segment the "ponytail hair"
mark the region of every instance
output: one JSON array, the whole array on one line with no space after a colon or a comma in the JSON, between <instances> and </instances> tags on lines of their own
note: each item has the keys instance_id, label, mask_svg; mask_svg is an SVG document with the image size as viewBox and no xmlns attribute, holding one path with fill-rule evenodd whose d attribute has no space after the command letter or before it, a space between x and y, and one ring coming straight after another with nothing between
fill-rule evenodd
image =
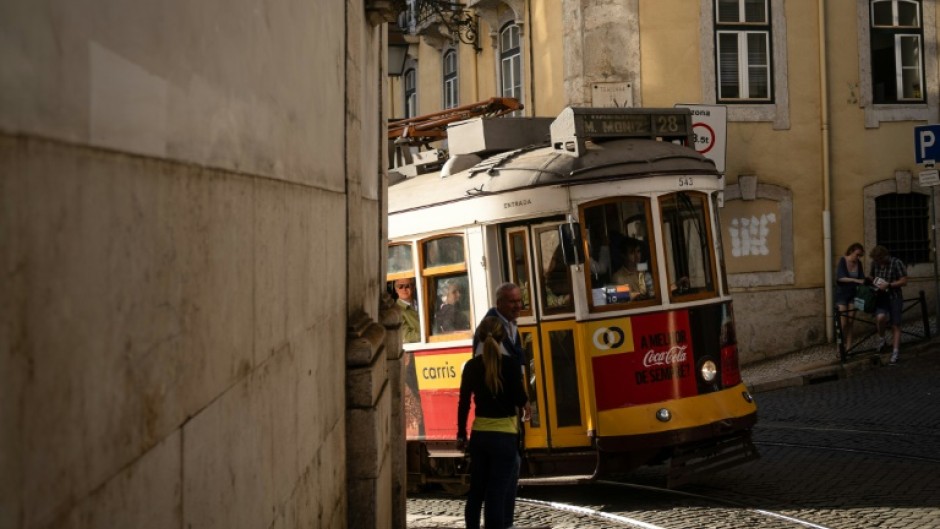
<instances>
[{"instance_id":1,"label":"ponytail hair","mask_svg":"<svg viewBox=\"0 0 940 529\"><path fill-rule=\"evenodd\" d=\"M495 395L502 392L502 380L501 376L502 364L501 344L505 337L505 329L499 318L495 316L485 317L476 331L477 342L483 345L482 359L485 371L485 382L491 393Z\"/></svg>"}]
</instances>

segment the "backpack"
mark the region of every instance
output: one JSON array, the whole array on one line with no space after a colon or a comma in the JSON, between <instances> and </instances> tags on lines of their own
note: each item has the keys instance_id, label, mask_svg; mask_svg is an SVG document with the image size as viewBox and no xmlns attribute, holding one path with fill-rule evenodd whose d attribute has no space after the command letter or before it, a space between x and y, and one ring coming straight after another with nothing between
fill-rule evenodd
<instances>
[{"instance_id":1,"label":"backpack","mask_svg":"<svg viewBox=\"0 0 940 529\"><path fill-rule=\"evenodd\" d=\"M866 285L859 285L856 290L856 296L854 302L855 308L869 314L873 314L875 311L876 299L876 295L873 289Z\"/></svg>"}]
</instances>

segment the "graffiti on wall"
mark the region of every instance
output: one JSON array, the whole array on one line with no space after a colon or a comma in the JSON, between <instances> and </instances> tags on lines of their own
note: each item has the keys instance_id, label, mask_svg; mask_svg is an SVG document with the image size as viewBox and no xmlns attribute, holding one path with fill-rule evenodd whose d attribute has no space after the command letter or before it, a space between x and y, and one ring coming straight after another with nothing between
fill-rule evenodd
<instances>
[{"instance_id":1,"label":"graffiti on wall","mask_svg":"<svg viewBox=\"0 0 940 529\"><path fill-rule=\"evenodd\" d=\"M773 212L765 215L737 218L732 218L729 230L731 241L731 252L733 257L752 256L764 256L769 255L770 251L767 244L767 239L770 232L770 224L776 223L776 216Z\"/></svg>"},{"instance_id":2,"label":"graffiti on wall","mask_svg":"<svg viewBox=\"0 0 940 529\"><path fill-rule=\"evenodd\" d=\"M729 273L743 273L777 271L781 270L781 233L779 203L773 200L758 199L749 201L737 200L727 201L720 214L723 233L725 260Z\"/></svg>"}]
</instances>

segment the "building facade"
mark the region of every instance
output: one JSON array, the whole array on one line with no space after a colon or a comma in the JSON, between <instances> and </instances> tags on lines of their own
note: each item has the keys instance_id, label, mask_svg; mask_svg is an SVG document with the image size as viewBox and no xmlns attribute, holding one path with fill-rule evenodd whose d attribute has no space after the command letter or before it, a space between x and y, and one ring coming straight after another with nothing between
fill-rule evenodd
<instances>
[{"instance_id":1,"label":"building facade","mask_svg":"<svg viewBox=\"0 0 940 529\"><path fill-rule=\"evenodd\" d=\"M517 97L526 105L521 115L554 117L566 106L601 106L670 107L685 104L720 107L727 117L724 208L720 211L724 254L735 298L739 345L745 363L834 339L833 292L835 265L851 243L860 242L868 249L881 243L909 266L905 299L925 290L931 314L936 291L931 210L937 203L929 187L920 187L914 153L914 126L938 123L940 108L937 39L937 4L935 0L858 0L846 2L805 2L794 0L612 0L471 0L467 4L477 23L475 45L464 44L437 18L423 19L416 15L398 21L412 36L403 76L391 79L387 103L396 117L419 115L496 96Z\"/></svg>"},{"instance_id":2,"label":"building facade","mask_svg":"<svg viewBox=\"0 0 940 529\"><path fill-rule=\"evenodd\" d=\"M382 3L351 0L244 2L227 0L140 2L14 0L0 4L0 339L0 528L404 527L403 444L398 407L400 372L396 313L384 299L384 143L377 132L383 127L385 22L393 14Z\"/></svg>"}]
</instances>

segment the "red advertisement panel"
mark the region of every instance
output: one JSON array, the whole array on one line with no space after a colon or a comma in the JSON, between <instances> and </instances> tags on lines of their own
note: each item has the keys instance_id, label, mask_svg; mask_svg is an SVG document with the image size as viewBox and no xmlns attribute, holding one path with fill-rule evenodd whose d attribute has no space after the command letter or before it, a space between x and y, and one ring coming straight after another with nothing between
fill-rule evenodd
<instances>
[{"instance_id":1,"label":"red advertisement panel","mask_svg":"<svg viewBox=\"0 0 940 529\"><path fill-rule=\"evenodd\" d=\"M695 363L687 311L676 311L630 317L633 342L633 352L615 354L597 355L592 357L596 404L599 411L645 404L696 395L697 387L694 371Z\"/></svg>"},{"instance_id":2,"label":"red advertisement panel","mask_svg":"<svg viewBox=\"0 0 940 529\"><path fill-rule=\"evenodd\" d=\"M461 374L464 363L471 358L470 347L463 347L415 352L406 366L405 410L406 418L406 437L411 440L455 439L457 431L457 407ZM472 423L473 413L472 406L468 426Z\"/></svg>"}]
</instances>

